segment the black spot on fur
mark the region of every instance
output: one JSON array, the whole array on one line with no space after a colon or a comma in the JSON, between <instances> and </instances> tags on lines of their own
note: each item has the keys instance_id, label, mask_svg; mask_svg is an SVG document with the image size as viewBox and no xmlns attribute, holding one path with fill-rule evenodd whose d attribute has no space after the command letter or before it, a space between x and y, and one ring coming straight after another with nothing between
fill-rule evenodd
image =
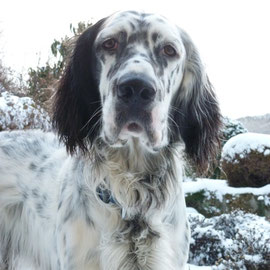
<instances>
[{"instance_id":1,"label":"black spot on fur","mask_svg":"<svg viewBox=\"0 0 270 270\"><path fill-rule=\"evenodd\" d=\"M152 39L154 43L156 42L158 37L158 32L157 34L156 32L152 34Z\"/></svg>"},{"instance_id":2,"label":"black spot on fur","mask_svg":"<svg viewBox=\"0 0 270 270\"><path fill-rule=\"evenodd\" d=\"M35 171L37 169L37 165L33 163L30 163L29 168L30 170Z\"/></svg>"},{"instance_id":3,"label":"black spot on fur","mask_svg":"<svg viewBox=\"0 0 270 270\"><path fill-rule=\"evenodd\" d=\"M44 161L49 158L48 157L47 155L43 155L41 159L41 161Z\"/></svg>"},{"instance_id":4,"label":"black spot on fur","mask_svg":"<svg viewBox=\"0 0 270 270\"><path fill-rule=\"evenodd\" d=\"M13 147L8 145L5 145L1 146L1 148L5 155L6 154L8 156L10 156L13 149Z\"/></svg>"},{"instance_id":5,"label":"black spot on fur","mask_svg":"<svg viewBox=\"0 0 270 270\"><path fill-rule=\"evenodd\" d=\"M161 47L159 44L157 47L156 45L154 49L155 57L155 58L157 62L160 69L163 70L168 66L168 61L166 57L162 55L161 54Z\"/></svg>"},{"instance_id":6,"label":"black spot on fur","mask_svg":"<svg viewBox=\"0 0 270 270\"><path fill-rule=\"evenodd\" d=\"M61 199L58 205L58 210L62 207L63 201Z\"/></svg>"},{"instance_id":7,"label":"black spot on fur","mask_svg":"<svg viewBox=\"0 0 270 270\"><path fill-rule=\"evenodd\" d=\"M138 39L137 33L132 34L130 35L128 40L128 44L131 44L139 40Z\"/></svg>"},{"instance_id":8,"label":"black spot on fur","mask_svg":"<svg viewBox=\"0 0 270 270\"><path fill-rule=\"evenodd\" d=\"M66 210L64 217L63 223L65 224L67 222L71 220L72 220L73 216L74 218L74 213L73 209L70 209L69 206Z\"/></svg>"},{"instance_id":9,"label":"black spot on fur","mask_svg":"<svg viewBox=\"0 0 270 270\"><path fill-rule=\"evenodd\" d=\"M144 46L147 48L149 48L149 42L146 38L144 41Z\"/></svg>"},{"instance_id":10,"label":"black spot on fur","mask_svg":"<svg viewBox=\"0 0 270 270\"><path fill-rule=\"evenodd\" d=\"M170 77L168 81L167 93L170 93L171 83Z\"/></svg>"},{"instance_id":11,"label":"black spot on fur","mask_svg":"<svg viewBox=\"0 0 270 270\"><path fill-rule=\"evenodd\" d=\"M27 192L25 191L22 192L23 200L27 200L29 196Z\"/></svg>"},{"instance_id":12,"label":"black spot on fur","mask_svg":"<svg viewBox=\"0 0 270 270\"><path fill-rule=\"evenodd\" d=\"M36 209L38 214L42 214L44 209L44 207L42 203L41 202L37 202L39 203L36 203Z\"/></svg>"},{"instance_id":13,"label":"black spot on fur","mask_svg":"<svg viewBox=\"0 0 270 270\"><path fill-rule=\"evenodd\" d=\"M40 191L39 190L35 188L35 189L32 190L32 195L34 198L38 198L40 194Z\"/></svg>"}]
</instances>

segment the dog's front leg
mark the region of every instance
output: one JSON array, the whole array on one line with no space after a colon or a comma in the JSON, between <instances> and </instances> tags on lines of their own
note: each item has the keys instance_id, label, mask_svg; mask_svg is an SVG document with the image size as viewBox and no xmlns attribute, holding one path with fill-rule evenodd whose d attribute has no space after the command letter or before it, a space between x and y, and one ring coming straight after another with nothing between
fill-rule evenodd
<instances>
[{"instance_id":1,"label":"dog's front leg","mask_svg":"<svg viewBox=\"0 0 270 270\"><path fill-rule=\"evenodd\" d=\"M155 226L145 222L141 223L135 220L129 221L130 225L123 231L116 232L111 235L106 235L102 241L101 252L101 269L104 270L184 270L186 264L189 248L189 227L186 219L182 219L176 226L170 223L155 223Z\"/></svg>"},{"instance_id":2,"label":"dog's front leg","mask_svg":"<svg viewBox=\"0 0 270 270\"><path fill-rule=\"evenodd\" d=\"M98 233L92 225L87 223L82 219L77 218L73 220L67 221L65 225L58 228L57 239L57 250L59 270L101 270L99 263L99 256L98 245L99 237Z\"/></svg>"}]
</instances>

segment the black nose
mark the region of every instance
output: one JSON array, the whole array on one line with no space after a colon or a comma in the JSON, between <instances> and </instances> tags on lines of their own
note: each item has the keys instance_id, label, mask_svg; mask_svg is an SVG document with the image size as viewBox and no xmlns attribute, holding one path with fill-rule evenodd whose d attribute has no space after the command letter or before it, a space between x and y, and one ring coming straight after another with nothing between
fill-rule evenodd
<instances>
[{"instance_id":1,"label":"black nose","mask_svg":"<svg viewBox=\"0 0 270 270\"><path fill-rule=\"evenodd\" d=\"M156 92L154 88L149 82L144 79L135 78L131 78L122 82L119 84L117 94L118 98L127 103L134 103L138 102L149 103L154 100L156 93Z\"/></svg>"}]
</instances>

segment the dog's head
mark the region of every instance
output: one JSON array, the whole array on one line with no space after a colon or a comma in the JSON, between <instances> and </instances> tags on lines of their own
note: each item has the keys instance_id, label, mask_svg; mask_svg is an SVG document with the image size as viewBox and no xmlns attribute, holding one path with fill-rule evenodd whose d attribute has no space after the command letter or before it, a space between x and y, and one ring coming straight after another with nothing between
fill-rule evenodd
<instances>
[{"instance_id":1,"label":"dog's head","mask_svg":"<svg viewBox=\"0 0 270 270\"><path fill-rule=\"evenodd\" d=\"M56 95L54 118L55 125L69 152L73 153L78 147L85 152L97 137L102 137L105 142L113 147L127 147L133 140L137 140L147 151L157 152L164 147L181 141L185 143L187 154L201 166L207 161L209 154L213 153L218 139L218 133L220 122L220 115L218 105L196 48L187 34L162 16L129 11L117 13L100 21L85 31L78 39L71 59L63 77Z\"/></svg>"}]
</instances>

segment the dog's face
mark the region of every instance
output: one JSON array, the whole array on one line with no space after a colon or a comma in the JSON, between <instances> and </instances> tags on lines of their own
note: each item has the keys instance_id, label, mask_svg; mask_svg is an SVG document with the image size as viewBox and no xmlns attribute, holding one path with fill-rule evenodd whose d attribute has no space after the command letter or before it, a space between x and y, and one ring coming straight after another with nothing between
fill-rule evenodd
<instances>
[{"instance_id":1,"label":"dog's face","mask_svg":"<svg viewBox=\"0 0 270 270\"><path fill-rule=\"evenodd\" d=\"M56 94L54 117L54 123L69 152L73 153L78 147L86 152L97 137L102 137L105 142L113 147L128 147L134 139L140 143L143 149L150 152L157 152L168 145L172 145L180 141L185 143L187 153L200 167L207 161L209 154L213 154L217 142L220 123L220 116L217 102L195 46L185 32L161 16L129 11L117 13L98 22L83 33L78 39L71 59Z\"/></svg>"},{"instance_id":2,"label":"dog's face","mask_svg":"<svg viewBox=\"0 0 270 270\"><path fill-rule=\"evenodd\" d=\"M97 36L94 48L99 64L98 84L102 100L102 127L101 134L105 141L113 146L123 146L135 137L150 151L157 150L168 144L168 128L169 110L172 98L178 89L182 80L185 55L185 50L178 28L170 23L163 17L151 14L147 15L138 13L122 12L114 15L106 20Z\"/></svg>"}]
</instances>

